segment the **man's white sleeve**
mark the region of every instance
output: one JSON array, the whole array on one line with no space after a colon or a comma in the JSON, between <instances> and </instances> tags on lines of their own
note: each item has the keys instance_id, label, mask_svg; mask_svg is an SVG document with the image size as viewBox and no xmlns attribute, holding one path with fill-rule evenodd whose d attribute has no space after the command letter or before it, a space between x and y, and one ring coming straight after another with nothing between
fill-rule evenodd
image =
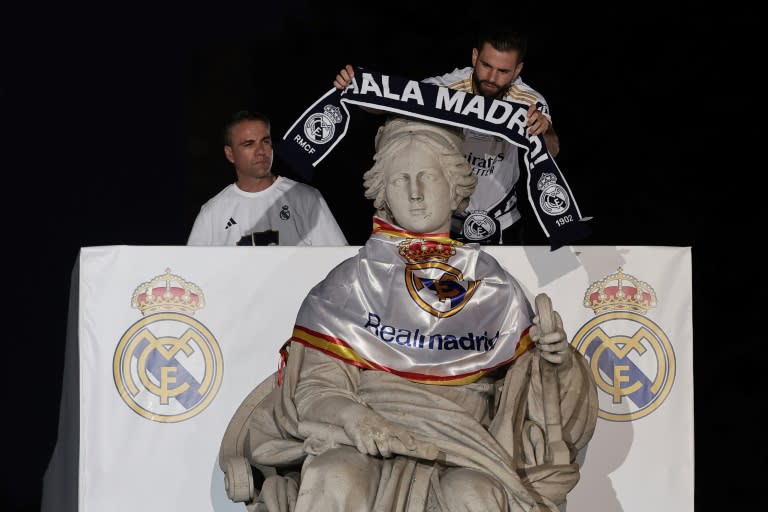
<instances>
[{"instance_id":1,"label":"man's white sleeve","mask_svg":"<svg viewBox=\"0 0 768 512\"><path fill-rule=\"evenodd\" d=\"M213 245L211 224L210 217L203 208L201 209L196 218L187 242L187 246L208 246Z\"/></svg>"},{"instance_id":2,"label":"man's white sleeve","mask_svg":"<svg viewBox=\"0 0 768 512\"><path fill-rule=\"evenodd\" d=\"M323 196L317 190L316 195L315 211L312 216L314 217L313 227L310 233L310 245L339 246L349 245L342 231L338 225Z\"/></svg>"}]
</instances>

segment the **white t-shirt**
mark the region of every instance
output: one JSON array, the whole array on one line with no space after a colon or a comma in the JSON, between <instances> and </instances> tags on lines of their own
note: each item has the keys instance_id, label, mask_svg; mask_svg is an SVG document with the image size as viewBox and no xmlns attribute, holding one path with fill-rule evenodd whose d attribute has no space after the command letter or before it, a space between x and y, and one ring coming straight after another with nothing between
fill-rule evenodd
<instances>
[{"instance_id":1,"label":"white t-shirt","mask_svg":"<svg viewBox=\"0 0 768 512\"><path fill-rule=\"evenodd\" d=\"M348 245L347 241L320 192L313 187L284 177L278 177L270 187L261 192L245 192L232 183L202 206L193 226L187 244L193 246L277 245L320 245L335 246Z\"/></svg>"},{"instance_id":2,"label":"white t-shirt","mask_svg":"<svg viewBox=\"0 0 768 512\"><path fill-rule=\"evenodd\" d=\"M478 176L478 183L471 197L466 213L470 215L476 212L492 212L503 230L521 218L517 206L517 198L512 189L521 176L518 147L497 136L480 133L465 129L464 153L474 174ZM466 67L441 76L427 78L422 81L466 92L472 93L472 67ZM528 104L538 101L546 106L544 113L549 118L547 101L536 91L525 84L519 76L513 83L503 99Z\"/></svg>"}]
</instances>

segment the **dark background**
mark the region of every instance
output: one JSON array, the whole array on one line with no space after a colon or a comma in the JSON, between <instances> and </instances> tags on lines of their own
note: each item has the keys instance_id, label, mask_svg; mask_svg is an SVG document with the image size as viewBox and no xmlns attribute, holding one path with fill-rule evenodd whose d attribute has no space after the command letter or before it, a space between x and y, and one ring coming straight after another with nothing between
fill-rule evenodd
<instances>
[{"instance_id":1,"label":"dark background","mask_svg":"<svg viewBox=\"0 0 768 512\"><path fill-rule=\"evenodd\" d=\"M416 2L395 1L375 6L322 7L303 3L172 9L44 7L6 8L1 27L0 114L5 231L5 323L9 327L1 357L3 385L2 511L39 511L42 478L56 440L70 274L80 247L103 245L184 245L199 206L235 178L222 153L221 128L229 114L245 107L270 115L277 140L306 108L331 87L336 72L347 62L386 73L419 79L469 65L473 29L491 19L512 15L532 34L523 78L547 98L561 142L559 162L584 215L595 217L590 245L687 245L693 247L696 450L696 506L759 502L745 466L766 461L757 428L760 406L754 377L762 353L752 319L761 302L749 301L750 310L737 309L745 297L755 297L762 271L754 246L763 233L762 189L756 182L764 167L758 163L757 73L764 74L764 58L757 50L764 30L755 14L730 4L720 13L702 13L694 3L651 5L588 12L577 6L548 12L509 2L453 9L435 2L433 11ZM361 174L372 165L373 135L381 118L353 109L349 133L319 167L312 184L321 190L351 244L363 244L370 232L372 207L363 197ZM274 172L296 177L278 157Z\"/></svg>"}]
</instances>

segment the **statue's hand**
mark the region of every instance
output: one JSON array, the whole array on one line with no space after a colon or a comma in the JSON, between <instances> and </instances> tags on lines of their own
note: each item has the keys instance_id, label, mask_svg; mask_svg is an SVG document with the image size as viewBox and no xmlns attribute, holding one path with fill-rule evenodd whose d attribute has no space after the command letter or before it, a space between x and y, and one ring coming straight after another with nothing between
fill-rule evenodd
<instances>
[{"instance_id":1,"label":"statue's hand","mask_svg":"<svg viewBox=\"0 0 768 512\"><path fill-rule=\"evenodd\" d=\"M290 512L295 509L298 493L298 484L294 479L278 475L271 475L264 481L259 497L259 501L265 504L268 511L283 512Z\"/></svg>"},{"instance_id":2,"label":"statue's hand","mask_svg":"<svg viewBox=\"0 0 768 512\"><path fill-rule=\"evenodd\" d=\"M531 338L535 343L543 359L562 368L568 368L571 363L572 354L560 315L555 311L553 311L555 330L547 334L542 334L539 315L533 318L533 325L530 330L529 334Z\"/></svg>"},{"instance_id":3,"label":"statue's hand","mask_svg":"<svg viewBox=\"0 0 768 512\"><path fill-rule=\"evenodd\" d=\"M356 404L355 410L346 411L343 426L346 433L352 442L361 453L377 456L390 457L394 453L407 453L416 449L416 442L412 435L405 430L391 423L369 408Z\"/></svg>"}]
</instances>

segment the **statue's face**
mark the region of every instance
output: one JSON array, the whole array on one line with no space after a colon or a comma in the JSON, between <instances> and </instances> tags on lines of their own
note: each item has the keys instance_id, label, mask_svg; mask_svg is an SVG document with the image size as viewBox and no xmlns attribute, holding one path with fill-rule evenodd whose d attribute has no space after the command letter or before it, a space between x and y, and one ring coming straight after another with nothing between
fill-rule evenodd
<instances>
[{"instance_id":1,"label":"statue's face","mask_svg":"<svg viewBox=\"0 0 768 512\"><path fill-rule=\"evenodd\" d=\"M424 233L449 232L451 213L457 206L451 192L451 188L440 166L439 160L433 151L423 144L411 141L403 150L398 152L384 169L386 188L386 201L394 218L395 223L406 230Z\"/></svg>"}]
</instances>

